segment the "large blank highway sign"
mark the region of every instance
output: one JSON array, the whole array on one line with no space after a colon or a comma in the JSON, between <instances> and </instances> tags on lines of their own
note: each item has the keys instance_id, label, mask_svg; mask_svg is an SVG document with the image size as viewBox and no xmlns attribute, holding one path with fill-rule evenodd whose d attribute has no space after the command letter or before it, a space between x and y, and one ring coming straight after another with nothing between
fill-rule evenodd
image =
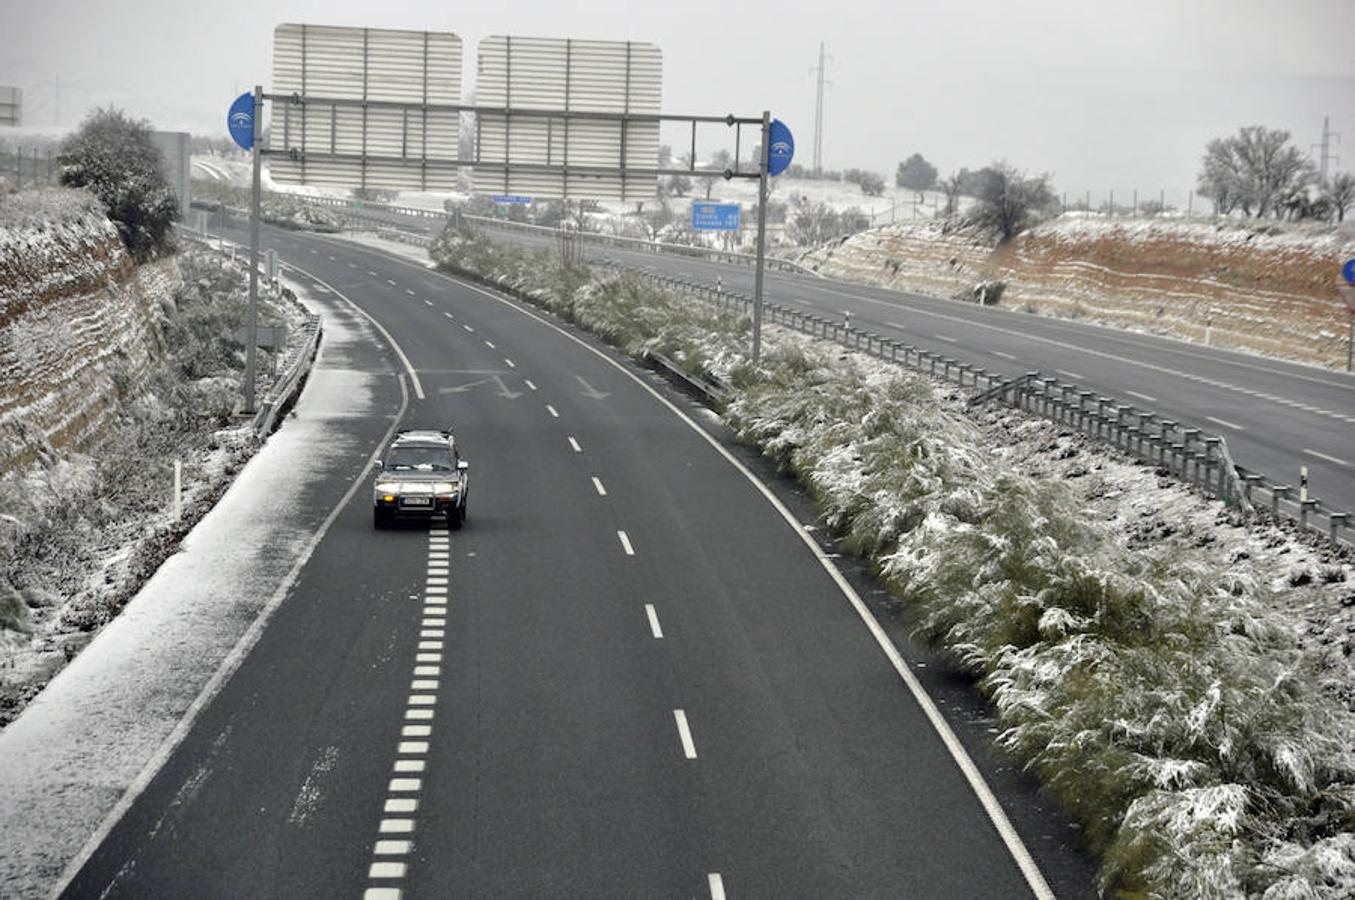
<instances>
[{"instance_id":1,"label":"large blank highway sign","mask_svg":"<svg viewBox=\"0 0 1355 900\"><path fill-rule=\"evenodd\" d=\"M651 174L621 174L620 169L654 170L658 164L659 121L622 120L621 115L656 115L661 111L662 57L659 47L648 43L497 36L482 39L477 50L476 102L478 107L530 111L536 114L518 115L482 111L477 113L475 186L478 191L544 197L643 200L654 198L657 178ZM548 112L601 113L615 116L609 119L549 117Z\"/></svg>"},{"instance_id":2,"label":"large blank highway sign","mask_svg":"<svg viewBox=\"0 0 1355 900\"><path fill-rule=\"evenodd\" d=\"M276 182L366 188L446 190L456 188L456 166L460 122L457 110L435 108L461 104L463 50L461 38L450 33L284 24L274 30L273 92L304 98L304 102L277 101L272 106L268 144L271 176Z\"/></svg>"}]
</instances>

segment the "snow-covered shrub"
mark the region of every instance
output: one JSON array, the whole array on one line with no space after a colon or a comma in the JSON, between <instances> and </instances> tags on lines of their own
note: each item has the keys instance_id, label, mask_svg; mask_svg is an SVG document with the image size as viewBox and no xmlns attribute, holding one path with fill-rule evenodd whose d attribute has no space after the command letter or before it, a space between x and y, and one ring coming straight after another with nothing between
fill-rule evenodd
<instances>
[{"instance_id":1,"label":"snow-covered shrub","mask_svg":"<svg viewBox=\"0 0 1355 900\"><path fill-rule=\"evenodd\" d=\"M119 110L109 108L94 111L61 145L58 160L61 165L60 181L63 186L87 188L103 203L134 260L145 261L170 246L172 224L179 218L179 204L165 177L163 158L153 142L149 123L131 118Z\"/></svg>"}]
</instances>

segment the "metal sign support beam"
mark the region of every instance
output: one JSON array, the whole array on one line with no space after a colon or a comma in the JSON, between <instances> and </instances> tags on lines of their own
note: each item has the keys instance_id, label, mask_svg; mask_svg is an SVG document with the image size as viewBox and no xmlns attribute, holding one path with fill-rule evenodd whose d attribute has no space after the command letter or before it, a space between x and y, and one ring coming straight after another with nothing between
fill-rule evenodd
<instances>
[{"instance_id":1,"label":"metal sign support beam","mask_svg":"<svg viewBox=\"0 0 1355 900\"><path fill-rule=\"evenodd\" d=\"M250 231L249 288L249 309L247 325L246 365L244 379L245 413L252 415L256 410L256 352L258 324L258 272L260 245L261 181L262 154L261 150L263 95L262 86L256 85L254 91L253 139L252 151L252 185Z\"/></svg>"},{"instance_id":2,"label":"metal sign support beam","mask_svg":"<svg viewBox=\"0 0 1355 900\"><path fill-rule=\"evenodd\" d=\"M756 264L754 298L752 348L752 365L756 367L760 364L761 346L761 333L763 314L763 287L765 263L765 239L768 197L768 175L770 119L770 111L763 110L761 125L761 146L759 164L759 196Z\"/></svg>"}]
</instances>

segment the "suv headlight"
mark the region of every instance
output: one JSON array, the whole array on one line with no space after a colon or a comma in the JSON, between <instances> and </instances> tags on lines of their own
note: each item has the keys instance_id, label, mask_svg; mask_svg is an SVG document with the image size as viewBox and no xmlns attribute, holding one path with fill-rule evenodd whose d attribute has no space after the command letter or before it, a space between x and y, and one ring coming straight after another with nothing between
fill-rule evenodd
<instances>
[{"instance_id":1,"label":"suv headlight","mask_svg":"<svg viewBox=\"0 0 1355 900\"><path fill-rule=\"evenodd\" d=\"M433 490L435 494L441 495L454 493L457 489L457 484L454 482L442 482L433 484Z\"/></svg>"}]
</instances>

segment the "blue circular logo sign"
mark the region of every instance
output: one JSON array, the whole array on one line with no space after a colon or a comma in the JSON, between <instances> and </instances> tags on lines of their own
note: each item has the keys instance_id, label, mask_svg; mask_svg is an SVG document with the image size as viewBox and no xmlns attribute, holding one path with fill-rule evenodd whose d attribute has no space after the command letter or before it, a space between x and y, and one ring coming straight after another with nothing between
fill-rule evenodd
<instances>
[{"instance_id":1,"label":"blue circular logo sign","mask_svg":"<svg viewBox=\"0 0 1355 900\"><path fill-rule=\"evenodd\" d=\"M1348 283L1355 285L1355 259L1350 259L1344 265L1343 270L1343 274Z\"/></svg>"},{"instance_id":2,"label":"blue circular logo sign","mask_svg":"<svg viewBox=\"0 0 1355 900\"><path fill-rule=\"evenodd\" d=\"M790 130L785 124L778 119L773 119L769 127L768 160L768 174L773 176L781 174L790 164L794 154L794 140Z\"/></svg>"},{"instance_id":3,"label":"blue circular logo sign","mask_svg":"<svg viewBox=\"0 0 1355 900\"><path fill-rule=\"evenodd\" d=\"M246 150L252 149L254 136L254 123L255 107L254 96L252 92L247 92L239 96L232 104L228 113L228 130L233 140L241 147Z\"/></svg>"}]
</instances>

